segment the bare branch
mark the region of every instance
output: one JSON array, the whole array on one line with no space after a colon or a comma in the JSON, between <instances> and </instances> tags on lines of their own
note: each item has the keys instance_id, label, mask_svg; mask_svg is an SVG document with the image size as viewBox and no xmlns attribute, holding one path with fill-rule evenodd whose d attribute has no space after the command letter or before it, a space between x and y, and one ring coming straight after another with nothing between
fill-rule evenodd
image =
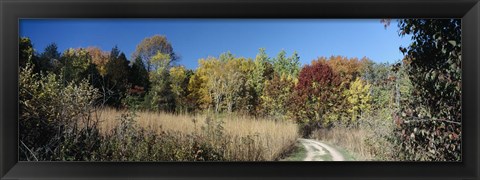
<instances>
[{"instance_id":1,"label":"bare branch","mask_svg":"<svg viewBox=\"0 0 480 180\"><path fill-rule=\"evenodd\" d=\"M23 142L24 141L20 141L23 146L29 151L36 161L39 161L37 157L35 155Z\"/></svg>"},{"instance_id":2,"label":"bare branch","mask_svg":"<svg viewBox=\"0 0 480 180\"><path fill-rule=\"evenodd\" d=\"M410 117L415 120L407 120L403 121L406 123L415 122L426 122L437 121L449 123L460 125L461 125L461 122L459 122L443 119L423 119L414 117Z\"/></svg>"}]
</instances>

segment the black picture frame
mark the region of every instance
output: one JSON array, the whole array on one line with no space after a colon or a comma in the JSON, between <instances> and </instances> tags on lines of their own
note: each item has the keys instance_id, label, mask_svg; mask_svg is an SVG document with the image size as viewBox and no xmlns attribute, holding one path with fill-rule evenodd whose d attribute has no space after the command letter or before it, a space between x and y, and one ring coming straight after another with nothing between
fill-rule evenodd
<instances>
[{"instance_id":1,"label":"black picture frame","mask_svg":"<svg viewBox=\"0 0 480 180\"><path fill-rule=\"evenodd\" d=\"M175 0L140 1L130 0L36 0L0 0L0 32L1 36L0 63L0 179L172 179L446 179L480 179L479 158L480 152L479 133L480 127L478 122L480 113L479 103L480 39L480 4L478 0L297 0ZM201 163L181 162L18 162L18 126L18 27L20 18L462 18L463 57L462 76L462 93L463 143L462 162L254 162L205 162Z\"/></svg>"}]
</instances>

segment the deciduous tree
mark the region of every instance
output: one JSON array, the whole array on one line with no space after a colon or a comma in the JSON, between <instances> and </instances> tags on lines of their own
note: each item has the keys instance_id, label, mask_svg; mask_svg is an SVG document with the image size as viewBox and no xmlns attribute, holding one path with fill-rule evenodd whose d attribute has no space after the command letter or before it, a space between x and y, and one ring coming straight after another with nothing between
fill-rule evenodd
<instances>
[{"instance_id":1,"label":"deciduous tree","mask_svg":"<svg viewBox=\"0 0 480 180\"><path fill-rule=\"evenodd\" d=\"M184 66L175 66L177 67L172 67L170 70L171 85L172 93L174 94L175 102L175 107L176 105L175 111L179 112L181 111L185 112L190 110L189 109L192 107L188 105L188 100L187 98L189 94L188 87L189 80L193 73L191 70L187 70Z\"/></svg>"},{"instance_id":2,"label":"deciduous tree","mask_svg":"<svg viewBox=\"0 0 480 180\"><path fill-rule=\"evenodd\" d=\"M69 82L71 81L78 82L83 79L87 78L88 73L87 71L92 61L91 57L86 50L82 48L77 49L73 49L71 48L69 49L68 49L62 54L61 61L64 66L62 70L63 78L64 82Z\"/></svg>"},{"instance_id":3,"label":"deciduous tree","mask_svg":"<svg viewBox=\"0 0 480 180\"><path fill-rule=\"evenodd\" d=\"M138 44L134 53L133 54L133 59L140 57L143 61L146 66L146 68L148 72L156 70L152 68L156 65L151 64L151 59L155 56L160 52L163 54L169 55L172 62L177 60L178 58L174 52L173 48L171 44L167 39L166 36L160 35L153 35L155 36L145 38Z\"/></svg>"},{"instance_id":4,"label":"deciduous tree","mask_svg":"<svg viewBox=\"0 0 480 180\"><path fill-rule=\"evenodd\" d=\"M108 62L110 59L110 53L104 51L97 47L87 47L85 50L89 53L92 58L92 64L95 64L97 69L101 76L105 76L106 72L106 66Z\"/></svg>"},{"instance_id":5,"label":"deciduous tree","mask_svg":"<svg viewBox=\"0 0 480 180\"><path fill-rule=\"evenodd\" d=\"M253 63L253 67L252 72L247 74L248 76L247 85L248 83L249 88L253 89L253 91L250 90L252 98L251 101L252 114L256 115L259 110L261 101L261 98L260 98L263 94L264 84L265 86L265 80L270 79L266 74L268 69L267 65L271 65L269 63L269 58L266 53L264 48L260 48L258 53Z\"/></svg>"},{"instance_id":6,"label":"deciduous tree","mask_svg":"<svg viewBox=\"0 0 480 180\"><path fill-rule=\"evenodd\" d=\"M261 111L263 115L274 119L281 120L287 120L289 117L289 108L291 104L290 100L294 89L296 80L290 76L285 75L281 76L275 74L273 79L265 81L264 88L261 98Z\"/></svg>"},{"instance_id":7,"label":"deciduous tree","mask_svg":"<svg viewBox=\"0 0 480 180\"><path fill-rule=\"evenodd\" d=\"M371 85L366 83L361 79L357 77L355 81L351 83L349 89L345 90L344 93L347 99L346 99L348 104L346 105L348 106L347 111L349 113L350 117L348 124L356 126L357 121L361 118L363 113L369 113L371 109L371 101L372 97L370 95L370 91Z\"/></svg>"},{"instance_id":8,"label":"deciduous tree","mask_svg":"<svg viewBox=\"0 0 480 180\"><path fill-rule=\"evenodd\" d=\"M281 50L278 54L276 58L274 58L272 63L274 71L280 76L282 76L282 74L296 78L298 74L300 67L299 57L297 52L294 52L292 56L288 58L287 59L285 50Z\"/></svg>"},{"instance_id":9,"label":"deciduous tree","mask_svg":"<svg viewBox=\"0 0 480 180\"><path fill-rule=\"evenodd\" d=\"M298 83L295 87L292 100L292 111L297 121L303 125L303 131L304 135L308 135L313 129L328 126L333 121L338 119L336 110L338 110L337 104L340 93L339 88L341 83L340 78L336 72L329 66L325 63L321 62L317 62L303 67L299 74Z\"/></svg>"},{"instance_id":10,"label":"deciduous tree","mask_svg":"<svg viewBox=\"0 0 480 180\"><path fill-rule=\"evenodd\" d=\"M171 85L169 70L171 68L171 64L172 60L169 54L165 54L158 51L155 56L151 57L150 61L153 71L150 71L149 75L151 84L151 88L145 100L149 102L150 108L154 110L161 110L170 112L174 110L175 104L174 96L172 92Z\"/></svg>"},{"instance_id":11,"label":"deciduous tree","mask_svg":"<svg viewBox=\"0 0 480 180\"><path fill-rule=\"evenodd\" d=\"M413 42L406 48L402 47L400 49L405 55L403 63L406 64L408 74L413 86L412 93L413 95L408 105L402 107L401 127L399 132L401 143L401 156L406 159L411 160L437 160L456 161L461 160L462 119L461 112L461 89L462 85L461 80L462 76L461 65L462 54L461 35L461 19L404 19L399 21L398 25L400 29L399 34L402 36L410 34Z\"/></svg>"}]
</instances>

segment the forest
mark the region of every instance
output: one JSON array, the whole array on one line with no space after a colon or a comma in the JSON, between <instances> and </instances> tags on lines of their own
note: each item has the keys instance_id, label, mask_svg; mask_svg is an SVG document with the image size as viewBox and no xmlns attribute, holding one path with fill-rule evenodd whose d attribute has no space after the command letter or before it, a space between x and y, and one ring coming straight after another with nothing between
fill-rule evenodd
<instances>
[{"instance_id":1,"label":"forest","mask_svg":"<svg viewBox=\"0 0 480 180\"><path fill-rule=\"evenodd\" d=\"M259 48L256 58L246 58L228 51L218 55L199 59L197 68L189 69L178 63L180 58L165 35L160 34L148 37L139 42L131 59L116 46L106 51L94 46L82 48L71 48L59 53L56 43L49 44L42 52L34 50L33 42L27 37L19 37L19 161L267 161L288 160L290 156L301 151L298 138L315 139L343 149L352 156L350 160L393 161L461 161L462 124L461 115L461 19L399 19L397 27L390 27L388 19L380 22L387 28L398 28L398 36L410 35L413 41L408 47L398 47L405 57L394 63L375 63L367 57L355 58L338 55L313 59L310 64L300 65L301 54L282 50L273 56L268 55L265 48Z\"/></svg>"}]
</instances>

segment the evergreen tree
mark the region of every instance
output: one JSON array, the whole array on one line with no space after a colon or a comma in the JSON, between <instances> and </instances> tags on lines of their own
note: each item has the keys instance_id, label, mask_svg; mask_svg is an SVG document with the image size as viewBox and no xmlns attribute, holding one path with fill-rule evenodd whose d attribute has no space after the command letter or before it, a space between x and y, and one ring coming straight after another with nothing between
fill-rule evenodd
<instances>
[{"instance_id":1,"label":"evergreen tree","mask_svg":"<svg viewBox=\"0 0 480 180\"><path fill-rule=\"evenodd\" d=\"M56 44L55 43L51 43L45 48L44 52L40 55L38 64L41 66L39 68L43 71L50 71L55 70L57 73L61 66L59 62L60 58L60 53L58 52L58 48Z\"/></svg>"},{"instance_id":2,"label":"evergreen tree","mask_svg":"<svg viewBox=\"0 0 480 180\"><path fill-rule=\"evenodd\" d=\"M107 86L106 86L108 93L104 94L108 99L107 104L117 107L121 106L121 100L125 97L127 88L129 88L128 79L129 72L130 70L129 63L124 53L121 53L116 45L111 51L110 55L110 59L106 65L106 72Z\"/></svg>"},{"instance_id":3,"label":"evergreen tree","mask_svg":"<svg viewBox=\"0 0 480 180\"><path fill-rule=\"evenodd\" d=\"M34 51L33 46L30 39L26 37L21 37L19 40L19 67L25 67L27 63L31 63L32 64L34 63L33 58L34 60Z\"/></svg>"},{"instance_id":4,"label":"evergreen tree","mask_svg":"<svg viewBox=\"0 0 480 180\"><path fill-rule=\"evenodd\" d=\"M149 86L149 80L148 73L142 60L139 56L138 58L137 56L131 66L130 76L129 74L130 82L134 88L134 86L138 86L147 90Z\"/></svg>"}]
</instances>

